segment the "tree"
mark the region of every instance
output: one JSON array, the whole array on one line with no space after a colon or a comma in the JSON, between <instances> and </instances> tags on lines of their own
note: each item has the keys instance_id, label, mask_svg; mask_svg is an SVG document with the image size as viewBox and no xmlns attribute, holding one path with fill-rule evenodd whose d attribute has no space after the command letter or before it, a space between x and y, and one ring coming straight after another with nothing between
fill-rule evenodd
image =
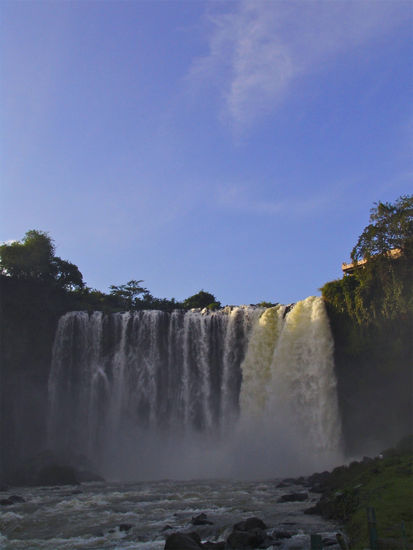
<instances>
[{"instance_id":1,"label":"tree","mask_svg":"<svg viewBox=\"0 0 413 550\"><path fill-rule=\"evenodd\" d=\"M52 261L54 257L54 243L47 233L35 230L31 230L26 232L25 236L21 242L17 241L10 243L6 243L0 246L0 267L2 273L19 279L47 279L51 277Z\"/></svg>"},{"instance_id":2,"label":"tree","mask_svg":"<svg viewBox=\"0 0 413 550\"><path fill-rule=\"evenodd\" d=\"M55 256L55 246L51 237L45 232L38 230L28 230L21 242L17 241L0 245L0 270L1 274L18 279L33 280L38 280L55 283L58 286L67 290L74 290L82 288L84 284L82 275L76 265Z\"/></svg>"},{"instance_id":3,"label":"tree","mask_svg":"<svg viewBox=\"0 0 413 550\"><path fill-rule=\"evenodd\" d=\"M384 255L393 249L401 249L404 253L408 250L412 251L413 247L413 195L405 195L398 198L394 204L378 202L371 210L370 221L371 223L364 229L351 253L351 257L354 262L358 261L363 258L369 258L376 255Z\"/></svg>"},{"instance_id":4,"label":"tree","mask_svg":"<svg viewBox=\"0 0 413 550\"><path fill-rule=\"evenodd\" d=\"M220 302L216 299L214 295L203 290L201 290L196 294L185 299L182 306L186 309L199 308L204 308L212 305L212 309L216 309L220 307Z\"/></svg>"},{"instance_id":5,"label":"tree","mask_svg":"<svg viewBox=\"0 0 413 550\"><path fill-rule=\"evenodd\" d=\"M146 288L141 286L142 280L131 280L125 284L121 285L110 285L110 294L116 298L119 306L129 310L132 309L139 309L139 302L142 300L138 297L143 294L143 300L149 296L149 292Z\"/></svg>"}]
</instances>

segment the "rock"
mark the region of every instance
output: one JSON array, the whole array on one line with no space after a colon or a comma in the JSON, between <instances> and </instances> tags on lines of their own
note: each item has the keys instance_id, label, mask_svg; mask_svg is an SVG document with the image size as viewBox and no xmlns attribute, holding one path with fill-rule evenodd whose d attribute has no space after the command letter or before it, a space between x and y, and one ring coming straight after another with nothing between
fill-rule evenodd
<instances>
[{"instance_id":1,"label":"rock","mask_svg":"<svg viewBox=\"0 0 413 550\"><path fill-rule=\"evenodd\" d=\"M94 472L93 466L87 458L82 455L78 455L74 453L59 454L49 450L45 450L30 458L21 463L12 474L10 480L13 485L22 486L53 485L76 484L80 482L95 481L105 481L102 477ZM54 476L57 481L51 481ZM68 472L71 468L71 473Z\"/></svg>"},{"instance_id":2,"label":"rock","mask_svg":"<svg viewBox=\"0 0 413 550\"><path fill-rule=\"evenodd\" d=\"M85 470L76 470L76 476L79 482L100 482L105 481L103 477L96 473L91 471Z\"/></svg>"},{"instance_id":3,"label":"rock","mask_svg":"<svg viewBox=\"0 0 413 550\"><path fill-rule=\"evenodd\" d=\"M164 532L168 530L172 529L172 526L171 526L167 524L167 525L162 528L161 532Z\"/></svg>"},{"instance_id":4,"label":"rock","mask_svg":"<svg viewBox=\"0 0 413 550\"><path fill-rule=\"evenodd\" d=\"M43 467L39 472L37 477L37 481L39 485L49 486L58 485L79 485L79 483L76 476L76 472L74 468L70 466L60 465L54 464L54 465Z\"/></svg>"},{"instance_id":5,"label":"rock","mask_svg":"<svg viewBox=\"0 0 413 550\"><path fill-rule=\"evenodd\" d=\"M225 550L226 544L224 541L218 542L208 542L210 541L203 543L202 548L205 550Z\"/></svg>"},{"instance_id":6,"label":"rock","mask_svg":"<svg viewBox=\"0 0 413 550\"><path fill-rule=\"evenodd\" d=\"M235 530L231 533L227 539L226 543L228 548L237 550L252 549L259 547L265 547L261 545L263 545L264 541L268 540L268 547L273 543L268 538L265 531L259 528L255 528L247 531Z\"/></svg>"},{"instance_id":7,"label":"rock","mask_svg":"<svg viewBox=\"0 0 413 550\"><path fill-rule=\"evenodd\" d=\"M292 537L292 534L288 532L282 531L275 531L274 533L273 531L273 536L277 539L287 539Z\"/></svg>"},{"instance_id":8,"label":"rock","mask_svg":"<svg viewBox=\"0 0 413 550\"><path fill-rule=\"evenodd\" d=\"M19 503L24 503L25 501L26 500L22 497L17 495L12 495L8 497L8 498L0 500L0 505L5 506L7 506Z\"/></svg>"},{"instance_id":9,"label":"rock","mask_svg":"<svg viewBox=\"0 0 413 550\"><path fill-rule=\"evenodd\" d=\"M256 517L251 517L234 525L233 527L233 531L249 531L257 528L263 530L267 529L267 527L264 522L260 519Z\"/></svg>"},{"instance_id":10,"label":"rock","mask_svg":"<svg viewBox=\"0 0 413 550\"><path fill-rule=\"evenodd\" d=\"M119 525L119 531L121 532L125 532L129 531L132 527L132 525L131 524L123 523Z\"/></svg>"},{"instance_id":11,"label":"rock","mask_svg":"<svg viewBox=\"0 0 413 550\"><path fill-rule=\"evenodd\" d=\"M194 525L213 525L213 522L212 522L207 519L207 515L204 513L202 513L197 516L193 517L192 516L191 523Z\"/></svg>"},{"instance_id":12,"label":"rock","mask_svg":"<svg viewBox=\"0 0 413 550\"><path fill-rule=\"evenodd\" d=\"M307 492L302 492L298 493L291 493L283 495L277 500L278 503L293 502L299 502L307 500L309 496Z\"/></svg>"},{"instance_id":13,"label":"rock","mask_svg":"<svg viewBox=\"0 0 413 550\"><path fill-rule=\"evenodd\" d=\"M164 548L164 550L199 550L203 548L200 537L195 533L173 533L167 537Z\"/></svg>"}]
</instances>

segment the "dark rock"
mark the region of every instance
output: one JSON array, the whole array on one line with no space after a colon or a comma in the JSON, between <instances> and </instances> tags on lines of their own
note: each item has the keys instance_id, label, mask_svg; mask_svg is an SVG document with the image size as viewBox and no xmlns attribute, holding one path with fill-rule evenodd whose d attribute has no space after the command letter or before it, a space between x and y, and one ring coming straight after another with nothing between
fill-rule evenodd
<instances>
[{"instance_id":1,"label":"dark rock","mask_svg":"<svg viewBox=\"0 0 413 550\"><path fill-rule=\"evenodd\" d=\"M22 503L26 502L24 498L18 495L12 495L8 498L14 503Z\"/></svg>"},{"instance_id":2,"label":"dark rock","mask_svg":"<svg viewBox=\"0 0 413 550\"><path fill-rule=\"evenodd\" d=\"M79 483L76 476L76 472L74 468L70 466L60 465L54 464L54 465L43 467L39 472L37 477L37 481L39 485L49 486L60 485L78 485Z\"/></svg>"},{"instance_id":3,"label":"dark rock","mask_svg":"<svg viewBox=\"0 0 413 550\"><path fill-rule=\"evenodd\" d=\"M309 496L307 492L301 492L299 493L291 493L284 495L281 496L277 501L278 503L293 502L299 502L307 500Z\"/></svg>"},{"instance_id":4,"label":"dark rock","mask_svg":"<svg viewBox=\"0 0 413 550\"><path fill-rule=\"evenodd\" d=\"M288 532L282 531L275 531L273 534L273 536L277 539L287 539L292 537L292 534Z\"/></svg>"},{"instance_id":5,"label":"dark rock","mask_svg":"<svg viewBox=\"0 0 413 550\"><path fill-rule=\"evenodd\" d=\"M199 550L203 548L200 537L195 533L173 533L167 537L165 543L164 550Z\"/></svg>"},{"instance_id":6,"label":"dark rock","mask_svg":"<svg viewBox=\"0 0 413 550\"><path fill-rule=\"evenodd\" d=\"M264 530L257 528L246 531L239 530L235 530L231 533L227 539L226 543L228 548L237 550L252 549L259 547L268 539L268 546L272 545L271 544L271 540L269 540Z\"/></svg>"},{"instance_id":7,"label":"dark rock","mask_svg":"<svg viewBox=\"0 0 413 550\"><path fill-rule=\"evenodd\" d=\"M267 527L264 522L260 519L256 517L251 517L234 525L233 528L234 531L249 531L255 529L259 529L263 530L267 529Z\"/></svg>"},{"instance_id":8,"label":"dark rock","mask_svg":"<svg viewBox=\"0 0 413 550\"><path fill-rule=\"evenodd\" d=\"M8 506L13 505L19 503L24 503L25 501L26 500L22 497L17 495L12 495L8 497L8 498L0 500L0 505L4 506Z\"/></svg>"},{"instance_id":9,"label":"dark rock","mask_svg":"<svg viewBox=\"0 0 413 550\"><path fill-rule=\"evenodd\" d=\"M202 548L205 550L225 550L226 544L224 541L218 542L208 542L210 541L203 543Z\"/></svg>"},{"instance_id":10,"label":"dark rock","mask_svg":"<svg viewBox=\"0 0 413 550\"><path fill-rule=\"evenodd\" d=\"M132 527L132 525L131 524L123 523L119 525L119 531L121 532L125 532L129 531Z\"/></svg>"},{"instance_id":11,"label":"dark rock","mask_svg":"<svg viewBox=\"0 0 413 550\"><path fill-rule=\"evenodd\" d=\"M85 470L76 470L76 476L79 482L101 482L106 480L103 477L96 473L91 471Z\"/></svg>"},{"instance_id":12,"label":"dark rock","mask_svg":"<svg viewBox=\"0 0 413 550\"><path fill-rule=\"evenodd\" d=\"M45 450L30 458L21 463L11 475L11 484L18 486L25 486L77 484L84 481L105 481L102 477L95 473L93 466L85 456L72 453L62 455L49 450ZM71 476L71 481L59 482L59 479L65 479ZM56 483L51 481L51 477L56 477ZM72 468L72 474L69 474L68 468ZM56 470L60 468L60 473ZM63 470L66 469L66 474Z\"/></svg>"},{"instance_id":13,"label":"dark rock","mask_svg":"<svg viewBox=\"0 0 413 550\"><path fill-rule=\"evenodd\" d=\"M308 515L321 515L321 509L318 503L316 505L306 509L303 512Z\"/></svg>"},{"instance_id":14,"label":"dark rock","mask_svg":"<svg viewBox=\"0 0 413 550\"><path fill-rule=\"evenodd\" d=\"M207 519L207 515L204 513L202 513L197 516L192 517L191 522L194 525L213 525L213 522L212 522Z\"/></svg>"}]
</instances>

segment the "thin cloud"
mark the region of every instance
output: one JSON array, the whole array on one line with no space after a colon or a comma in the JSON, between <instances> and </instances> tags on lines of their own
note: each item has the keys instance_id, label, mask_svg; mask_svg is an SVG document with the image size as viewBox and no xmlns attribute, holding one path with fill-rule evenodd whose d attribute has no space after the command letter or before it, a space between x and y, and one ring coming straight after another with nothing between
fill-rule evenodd
<instances>
[{"instance_id":1,"label":"thin cloud","mask_svg":"<svg viewBox=\"0 0 413 550\"><path fill-rule=\"evenodd\" d=\"M311 214L324 208L332 199L330 194L326 195L325 193L302 200L298 200L294 197L278 200L265 199L254 197L252 193L248 190L247 186L235 185L228 185L217 188L216 201L221 208L238 211L251 214L269 214L302 215Z\"/></svg>"},{"instance_id":2,"label":"thin cloud","mask_svg":"<svg viewBox=\"0 0 413 550\"><path fill-rule=\"evenodd\" d=\"M229 12L208 14L208 21L211 27L209 35L209 52L206 56L196 59L191 69L189 77L192 83L212 83L219 91L222 114L231 124L239 128L248 126L263 114L274 111L290 91L297 78L323 70L330 58L343 51L353 49L411 19L411 6L409 2L326 1L308 2L288 0L273 2L266 0L245 0L229 4ZM212 10L217 5L212 2Z\"/></svg>"}]
</instances>

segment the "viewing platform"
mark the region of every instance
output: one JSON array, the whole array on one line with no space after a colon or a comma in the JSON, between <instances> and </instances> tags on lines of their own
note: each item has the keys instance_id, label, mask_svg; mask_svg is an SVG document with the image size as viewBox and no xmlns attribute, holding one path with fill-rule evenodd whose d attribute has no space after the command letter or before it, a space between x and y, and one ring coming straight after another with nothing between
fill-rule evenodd
<instances>
[{"instance_id":1,"label":"viewing platform","mask_svg":"<svg viewBox=\"0 0 413 550\"><path fill-rule=\"evenodd\" d=\"M369 260L368 258L364 258L356 262L348 263L342 262L342 269L343 273L348 274L352 274L355 270L363 267ZM393 259L399 258L402 254L402 249L396 248L388 251L386 255Z\"/></svg>"}]
</instances>

